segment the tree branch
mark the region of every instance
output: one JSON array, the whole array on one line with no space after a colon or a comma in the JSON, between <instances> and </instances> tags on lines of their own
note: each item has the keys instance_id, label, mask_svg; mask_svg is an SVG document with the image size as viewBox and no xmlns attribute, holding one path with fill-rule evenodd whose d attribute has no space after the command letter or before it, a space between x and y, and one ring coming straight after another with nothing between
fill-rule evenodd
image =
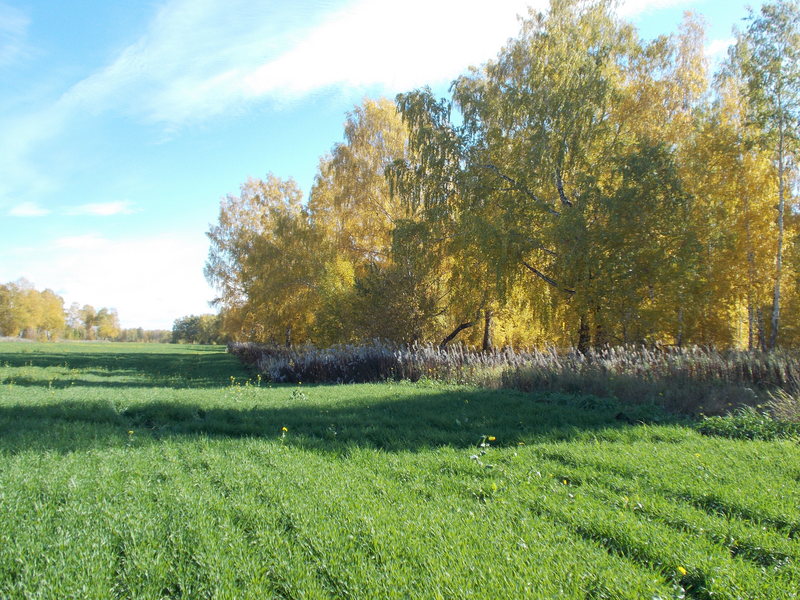
<instances>
[{"instance_id":1,"label":"tree branch","mask_svg":"<svg viewBox=\"0 0 800 600\"><path fill-rule=\"evenodd\" d=\"M561 175L557 168L555 171L555 181L559 196L562 203L567 206L573 206L573 204L568 198L565 193L561 176Z\"/></svg>"},{"instance_id":2,"label":"tree branch","mask_svg":"<svg viewBox=\"0 0 800 600\"><path fill-rule=\"evenodd\" d=\"M542 204L550 214L558 216L561 214L551 207L548 203L543 201L523 184L522 184L501 172L499 168L492 164L483 164L481 165L475 165L481 168L488 169L494 171L497 176L511 184L514 188L514 189L523 193L536 202Z\"/></svg>"},{"instance_id":3,"label":"tree branch","mask_svg":"<svg viewBox=\"0 0 800 600\"><path fill-rule=\"evenodd\" d=\"M475 325L476 321L472 321L459 324L447 337L445 337L439 345L439 349L444 349L447 345L450 342L463 330L471 327Z\"/></svg>"},{"instance_id":4,"label":"tree branch","mask_svg":"<svg viewBox=\"0 0 800 600\"><path fill-rule=\"evenodd\" d=\"M524 260L521 260L522 264L530 271L535 275L550 285L558 289L571 295L575 294L575 290L561 287L557 282L534 267Z\"/></svg>"}]
</instances>

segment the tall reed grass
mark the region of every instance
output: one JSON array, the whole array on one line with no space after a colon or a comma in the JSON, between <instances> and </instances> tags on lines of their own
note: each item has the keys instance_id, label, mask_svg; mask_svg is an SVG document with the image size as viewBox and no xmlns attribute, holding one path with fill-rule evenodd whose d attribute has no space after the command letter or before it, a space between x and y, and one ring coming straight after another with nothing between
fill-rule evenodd
<instances>
[{"instance_id":1,"label":"tall reed grass","mask_svg":"<svg viewBox=\"0 0 800 600\"><path fill-rule=\"evenodd\" d=\"M246 363L253 365L262 375L275 382L339 383L429 379L494 388L511 388L525 391L546 390L611 397L627 403L655 403L677 412L693 414L719 414L741 406L755 406L768 401L777 390L790 394L800 384L800 356L784 352L760 353L693 347L688 348L631 346L602 348L583 353L576 351L502 349L486 353L473 351L459 345L444 349L431 345L396 346L376 341L362 345L341 345L323 349L310 346L290 348L238 342L229 344L228 349Z\"/></svg>"}]
</instances>

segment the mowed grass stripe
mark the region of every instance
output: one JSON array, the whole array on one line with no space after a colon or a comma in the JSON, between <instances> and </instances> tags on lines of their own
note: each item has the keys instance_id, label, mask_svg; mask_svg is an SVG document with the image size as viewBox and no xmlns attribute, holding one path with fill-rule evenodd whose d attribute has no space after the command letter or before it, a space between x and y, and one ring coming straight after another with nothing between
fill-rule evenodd
<instances>
[{"instance_id":1,"label":"mowed grass stripe","mask_svg":"<svg viewBox=\"0 0 800 600\"><path fill-rule=\"evenodd\" d=\"M659 495L640 480L620 476L586 467L565 466L562 462L542 460L539 467L557 480L565 481L585 494L589 489L592 496L602 500L609 506L621 511L631 511L642 518L658 520L683 532L704 537L726 549L731 554L753 562L759 566L771 568L776 572L791 572L795 578L800 574L800 540L791 537L787 532L764 526L759 523L730 516L706 512L692 505Z\"/></svg>"},{"instance_id":2,"label":"mowed grass stripe","mask_svg":"<svg viewBox=\"0 0 800 600\"><path fill-rule=\"evenodd\" d=\"M488 596L551 598L797 598L796 492L800 447L787 442L754 443L702 437L685 425L633 426L614 418L621 408L611 400L595 402L579 396L511 393L425 383L346 386L273 386L257 380L218 348L76 344L40 345L0 344L0 598L484 598ZM697 498L721 500L720 508Z\"/></svg>"},{"instance_id":3,"label":"mowed grass stripe","mask_svg":"<svg viewBox=\"0 0 800 600\"><path fill-rule=\"evenodd\" d=\"M310 526L328 520L343 524L342 530L351 532L346 539L362 550L351 549L341 558L345 566L353 553L366 552L366 562L377 558L381 564L410 564L418 578L429 580L427 590L441 581L463 582L481 573L484 580L479 589L497 586L518 594L532 593L553 594L565 593L565 582L576 581L570 576L576 562L586 568L586 555L595 557L589 564L607 566L611 562L626 578L628 587L645 579L650 593L658 590L653 574L641 575L620 562L601 560L599 552L569 537L563 529L547 522L527 520L524 524L516 520L516 514L505 505L489 506L473 496L466 498L457 493L460 486L441 478L441 489L407 476L410 471L400 470L401 477L391 478L374 471L374 450L361 450L353 460L366 461L365 468L336 470L341 477L326 479L325 492L318 495L302 494L307 513L321 511L325 518L311 521ZM397 459L407 459L411 472L421 473L438 472L442 462L468 460L462 455L439 458L423 468L418 464L419 456L401 454ZM392 576L389 587L381 593L389 593L394 588L404 589L403 580ZM332 548L342 543L338 535L327 540ZM320 530L313 539L328 539ZM635 586L640 593L646 586ZM616 587L611 581L608 587Z\"/></svg>"},{"instance_id":4,"label":"mowed grass stripe","mask_svg":"<svg viewBox=\"0 0 800 600\"><path fill-rule=\"evenodd\" d=\"M790 441L765 442L709 439L696 435L697 439L682 447L679 461L673 446L655 444L599 445L591 452L586 452L578 445L542 446L540 455L568 466L584 466L634 481L663 496L692 505L709 513L755 522L778 530L795 539L800 535L800 487L791 474L797 463L798 444Z\"/></svg>"},{"instance_id":5,"label":"mowed grass stripe","mask_svg":"<svg viewBox=\"0 0 800 600\"><path fill-rule=\"evenodd\" d=\"M77 453L63 458L61 475L44 487L43 479L31 481L27 492L40 498L43 505L59 505L45 520L40 512L14 515L12 537L21 541L33 525L33 539L60 540L64 546L58 557L77 557L52 574L46 565L36 565L29 578L51 580L65 593L79 593L70 582L81 580L81 566L85 561L108 566L100 577L123 597L157 597L161 594L200 597L210 590L247 589L247 582L264 582L264 571L270 572L269 581L287 591L298 587L335 597L375 595L382 597L424 596L434 590L445 598L471 580L475 591L502 585L506 589L555 597L578 597L585 583L630 598L667 589L656 577L609 558L551 523L531 520L512 523L505 513L456 496L428 504L423 514L412 486L371 486L364 469L338 466L336 477L330 477L333 459L278 447L265 452L263 445L248 441L233 457L227 444L203 442L188 455L185 445L163 448L158 458L151 447L143 464L159 464L152 475L141 474L131 465L106 478L121 454L109 456L111 464L92 464L92 474L76 483L74 462L83 460ZM65 518L67 527L78 528L82 519L92 524L93 537L66 540L57 533ZM236 484L219 484L235 456L238 475ZM54 549L47 545L39 549L43 557ZM86 490L95 490L95 497L85 497ZM199 579L190 575L195 570L204 575ZM280 463L275 461L276 452L283 452ZM252 524L249 533L242 523ZM86 554L87 547L99 552ZM329 474L320 481L318 473Z\"/></svg>"}]
</instances>

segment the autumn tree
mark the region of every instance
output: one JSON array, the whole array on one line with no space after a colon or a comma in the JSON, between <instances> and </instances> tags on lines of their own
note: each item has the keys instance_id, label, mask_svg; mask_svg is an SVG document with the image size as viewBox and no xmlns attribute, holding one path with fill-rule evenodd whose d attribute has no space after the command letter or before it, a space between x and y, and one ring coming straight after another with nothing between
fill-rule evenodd
<instances>
[{"instance_id":1,"label":"autumn tree","mask_svg":"<svg viewBox=\"0 0 800 600\"><path fill-rule=\"evenodd\" d=\"M221 203L219 221L207 232L212 243L205 271L207 279L221 292L217 301L224 313L223 331L236 337L292 344L293 336L306 337L314 319L314 307L319 300L316 285L326 261L323 257L324 238L312 225L306 208L302 204L302 193L293 180L282 180L271 174L264 180L251 179L242 186L240 196L229 196Z\"/></svg>"},{"instance_id":2,"label":"autumn tree","mask_svg":"<svg viewBox=\"0 0 800 600\"><path fill-rule=\"evenodd\" d=\"M787 174L794 168L799 139L800 117L800 5L794 0L779 0L762 5L759 15L750 11L748 29L738 37L736 55L745 85L744 92L748 100L748 117L758 129L756 138L759 144L771 152L775 163L778 190L776 223L778 232L775 253L775 270L769 341L769 349L775 349L779 337L785 224L787 188Z\"/></svg>"},{"instance_id":3,"label":"autumn tree","mask_svg":"<svg viewBox=\"0 0 800 600\"><path fill-rule=\"evenodd\" d=\"M409 237L412 230L416 236L422 232L412 226L415 210L392 194L386 175L387 167L408 155L408 132L394 103L386 99L365 101L348 114L344 127L344 141L335 145L330 154L322 159L309 202L309 212L315 226L333 244L319 284L322 301L313 337L323 343L375 338L402 340L419 338L427 324L430 300L425 291L432 270L419 271L422 265Z\"/></svg>"},{"instance_id":4,"label":"autumn tree","mask_svg":"<svg viewBox=\"0 0 800 600\"><path fill-rule=\"evenodd\" d=\"M217 344L223 342L223 336L221 330L222 323L219 315L209 314L201 315L189 315L175 320L173 326L171 334L171 342L176 343L207 344Z\"/></svg>"},{"instance_id":5,"label":"autumn tree","mask_svg":"<svg viewBox=\"0 0 800 600\"><path fill-rule=\"evenodd\" d=\"M224 199L218 224L210 229L211 250L205 273L219 291L225 331L237 337L284 343L309 341L326 345L378 337L401 342L429 341L444 347L457 340L489 351L499 345L551 344L581 348L621 343L774 347L778 339L781 301L800 317L798 286L800 267L797 214L785 208L797 173L793 163L797 125L797 4L784 0L767 4L752 21L710 88L702 19L688 12L676 32L646 42L617 15L612 1L551 0L548 10L528 13L518 34L493 59L455 79L448 98L437 98L426 88L400 93L395 102L368 100L347 115L343 138L322 161L307 205L293 182L274 178L247 181L239 196ZM800 327L780 339L800 341ZM764 322L771 294L772 326Z\"/></svg>"},{"instance_id":6,"label":"autumn tree","mask_svg":"<svg viewBox=\"0 0 800 600\"><path fill-rule=\"evenodd\" d=\"M581 261L564 260L568 252L574 252L575 240L584 237L585 224L581 222L584 182L607 167L607 158L614 155L615 138L608 112L622 60L631 42L631 28L619 25L606 2L588 4L559 0L552 2L548 13L533 13L523 22L521 34L500 52L497 59L459 79L453 85L453 104L460 114L462 123L456 126L449 122L450 103L436 103L424 92L401 96L398 101L412 130L412 146L420 152L420 159L400 175L415 178L421 189L415 190L407 182L398 189L424 205L430 221L450 222L451 239L458 242L458 267L471 274L473 304L483 305L484 338L489 346L492 309L504 305L525 272L564 301L576 295L576 285L591 276ZM586 316L579 308L580 330L585 327Z\"/></svg>"},{"instance_id":7,"label":"autumn tree","mask_svg":"<svg viewBox=\"0 0 800 600\"><path fill-rule=\"evenodd\" d=\"M38 291L31 283L24 279L0 285L0 334L12 337L23 337L31 339L52 340L58 339L64 333L65 319L63 299L51 290Z\"/></svg>"}]
</instances>

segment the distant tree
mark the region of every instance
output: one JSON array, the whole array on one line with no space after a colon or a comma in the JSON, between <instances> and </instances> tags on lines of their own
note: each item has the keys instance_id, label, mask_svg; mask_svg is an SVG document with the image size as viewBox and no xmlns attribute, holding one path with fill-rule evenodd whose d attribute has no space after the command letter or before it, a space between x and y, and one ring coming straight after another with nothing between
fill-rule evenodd
<instances>
[{"instance_id":1,"label":"distant tree","mask_svg":"<svg viewBox=\"0 0 800 600\"><path fill-rule=\"evenodd\" d=\"M97 310L91 305L85 304L79 310L79 326L82 334L80 339L93 340L97 339Z\"/></svg>"},{"instance_id":2,"label":"distant tree","mask_svg":"<svg viewBox=\"0 0 800 600\"><path fill-rule=\"evenodd\" d=\"M119 318L116 309L112 308L101 308L96 314L95 318L96 326L96 335L98 339L109 340L116 338L119 334L120 330Z\"/></svg>"},{"instance_id":3,"label":"distant tree","mask_svg":"<svg viewBox=\"0 0 800 600\"><path fill-rule=\"evenodd\" d=\"M221 328L222 322L219 315L207 314L202 315L192 315L180 318L175 320L171 334L171 342L176 343L207 344L215 344L222 343L224 339Z\"/></svg>"},{"instance_id":4,"label":"distant tree","mask_svg":"<svg viewBox=\"0 0 800 600\"><path fill-rule=\"evenodd\" d=\"M23 337L31 339L51 340L57 339L63 334L65 319L63 304L63 299L51 290L37 291L31 283L24 279L0 285L0 334L13 337Z\"/></svg>"},{"instance_id":5,"label":"distant tree","mask_svg":"<svg viewBox=\"0 0 800 600\"><path fill-rule=\"evenodd\" d=\"M146 330L141 327L136 328L129 328L121 329L115 340L122 342L153 343L168 343L172 341L173 332L170 330Z\"/></svg>"},{"instance_id":6,"label":"distant tree","mask_svg":"<svg viewBox=\"0 0 800 600\"><path fill-rule=\"evenodd\" d=\"M63 335L66 323L63 299L51 290L47 289L40 293L41 310L40 335L48 340L55 341Z\"/></svg>"},{"instance_id":7,"label":"distant tree","mask_svg":"<svg viewBox=\"0 0 800 600\"><path fill-rule=\"evenodd\" d=\"M21 317L19 313L20 295L16 285L12 283L0 284L0 334L11 337L16 337L21 334L23 326Z\"/></svg>"}]
</instances>

